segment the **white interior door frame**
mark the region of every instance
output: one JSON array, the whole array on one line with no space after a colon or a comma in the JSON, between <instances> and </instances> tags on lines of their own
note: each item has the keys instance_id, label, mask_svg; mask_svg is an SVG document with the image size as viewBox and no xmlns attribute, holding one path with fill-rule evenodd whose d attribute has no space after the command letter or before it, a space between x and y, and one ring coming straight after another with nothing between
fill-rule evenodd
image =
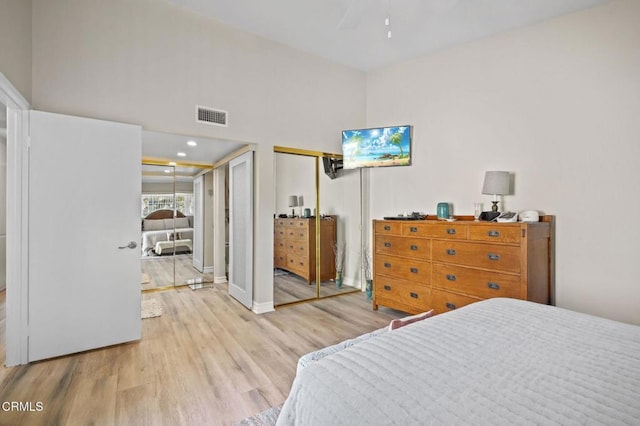
<instances>
[{"instance_id":1,"label":"white interior door frame","mask_svg":"<svg viewBox=\"0 0 640 426\"><path fill-rule=\"evenodd\" d=\"M27 220L29 211L28 196L29 157L28 157L29 141L28 137L30 104L1 72L0 75L0 100L7 108L7 247L6 323L6 367L28 363L28 225Z\"/></svg>"},{"instance_id":2,"label":"white interior door frame","mask_svg":"<svg viewBox=\"0 0 640 426\"><path fill-rule=\"evenodd\" d=\"M204 231L204 175L200 175L193 179L194 212L193 221L193 236L192 259L193 267L200 272L204 272L204 240L205 236Z\"/></svg>"}]
</instances>

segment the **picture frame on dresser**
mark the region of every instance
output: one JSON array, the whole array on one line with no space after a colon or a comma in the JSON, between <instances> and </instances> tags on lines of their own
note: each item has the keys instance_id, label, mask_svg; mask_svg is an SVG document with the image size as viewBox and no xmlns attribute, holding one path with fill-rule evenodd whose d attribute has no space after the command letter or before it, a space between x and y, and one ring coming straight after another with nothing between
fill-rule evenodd
<instances>
[{"instance_id":1,"label":"picture frame on dresser","mask_svg":"<svg viewBox=\"0 0 640 426\"><path fill-rule=\"evenodd\" d=\"M539 223L517 223L473 222L473 217L457 216L455 222L402 220L373 220L374 247L373 251L374 285L373 310L381 305L411 313L417 313L434 309L436 314L446 312L480 300L497 297L507 297L547 304L554 304L555 270L555 216L541 216Z\"/></svg>"}]
</instances>

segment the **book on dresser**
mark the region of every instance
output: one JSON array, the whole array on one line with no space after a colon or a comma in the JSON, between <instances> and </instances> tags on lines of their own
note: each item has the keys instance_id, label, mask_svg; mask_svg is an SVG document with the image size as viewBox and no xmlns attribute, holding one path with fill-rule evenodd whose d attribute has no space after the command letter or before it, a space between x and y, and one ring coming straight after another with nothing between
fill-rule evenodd
<instances>
[{"instance_id":1,"label":"book on dresser","mask_svg":"<svg viewBox=\"0 0 640 426\"><path fill-rule=\"evenodd\" d=\"M554 285L554 216L542 216L540 222L530 223L499 223L468 220L458 220L454 222L431 220L417 221L373 220L374 251L373 256L374 291L373 304L374 311L380 305L411 313L417 313L434 309L436 313L442 313L484 299L496 297L509 297L547 304L551 303Z\"/></svg>"},{"instance_id":2,"label":"book on dresser","mask_svg":"<svg viewBox=\"0 0 640 426\"><path fill-rule=\"evenodd\" d=\"M274 267L293 273L303 278L309 283L316 280L316 218L274 218ZM320 225L320 281L335 279L335 258L333 247L336 241L337 215L323 216L319 221Z\"/></svg>"}]
</instances>

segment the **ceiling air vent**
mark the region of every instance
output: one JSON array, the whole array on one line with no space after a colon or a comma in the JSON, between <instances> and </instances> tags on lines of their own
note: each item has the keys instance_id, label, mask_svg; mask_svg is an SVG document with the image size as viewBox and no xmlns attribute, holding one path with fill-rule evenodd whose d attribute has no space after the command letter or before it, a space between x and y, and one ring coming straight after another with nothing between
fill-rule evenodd
<instances>
[{"instance_id":1,"label":"ceiling air vent","mask_svg":"<svg viewBox=\"0 0 640 426\"><path fill-rule=\"evenodd\" d=\"M196 122L221 126L227 127L228 123L228 113L225 111L196 105Z\"/></svg>"}]
</instances>

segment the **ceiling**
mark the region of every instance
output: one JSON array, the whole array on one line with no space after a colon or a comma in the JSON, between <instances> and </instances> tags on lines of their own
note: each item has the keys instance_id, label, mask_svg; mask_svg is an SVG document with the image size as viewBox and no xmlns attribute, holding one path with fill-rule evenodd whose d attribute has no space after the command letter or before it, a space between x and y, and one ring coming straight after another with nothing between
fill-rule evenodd
<instances>
[{"instance_id":1,"label":"ceiling","mask_svg":"<svg viewBox=\"0 0 640 426\"><path fill-rule=\"evenodd\" d=\"M243 143L224 140L148 131L144 130L142 134L142 156L146 159L151 159L166 163L172 162L179 163L175 168L176 180L181 181L186 181L190 180L204 169L246 145ZM143 166L143 182L157 182L166 181L171 174L164 172L172 167ZM190 141L195 142L195 146L188 145ZM184 156L179 156L178 152L184 153Z\"/></svg>"},{"instance_id":2,"label":"ceiling","mask_svg":"<svg viewBox=\"0 0 640 426\"><path fill-rule=\"evenodd\" d=\"M169 0L174 3L237 28L298 49L315 54L357 69L367 71L403 61L444 48L604 3L610 0L319 0L313 1L305 0ZM390 18L391 39L387 38L386 16Z\"/></svg>"}]
</instances>

